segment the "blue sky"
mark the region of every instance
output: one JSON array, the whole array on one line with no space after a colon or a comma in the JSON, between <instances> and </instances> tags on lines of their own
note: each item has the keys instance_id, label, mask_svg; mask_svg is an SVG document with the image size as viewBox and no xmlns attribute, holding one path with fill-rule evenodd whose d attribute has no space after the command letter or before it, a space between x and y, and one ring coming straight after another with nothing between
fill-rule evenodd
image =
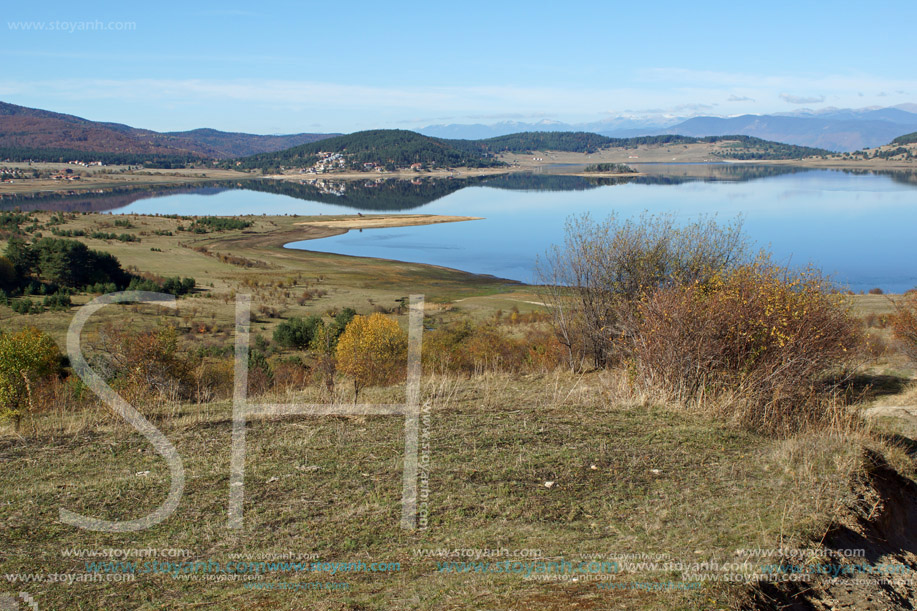
<instances>
[{"instance_id":1,"label":"blue sky","mask_svg":"<svg viewBox=\"0 0 917 611\"><path fill-rule=\"evenodd\" d=\"M252 132L349 131L378 127L415 128L438 123L492 123L509 120L597 121L620 115L640 117L785 112L806 108L886 106L917 102L917 70L913 69L912 31L917 19L917 2L623 2L432 2L428 3L344 2L114 2L6 3L0 22L0 100L163 131L203 127Z\"/></svg>"}]
</instances>

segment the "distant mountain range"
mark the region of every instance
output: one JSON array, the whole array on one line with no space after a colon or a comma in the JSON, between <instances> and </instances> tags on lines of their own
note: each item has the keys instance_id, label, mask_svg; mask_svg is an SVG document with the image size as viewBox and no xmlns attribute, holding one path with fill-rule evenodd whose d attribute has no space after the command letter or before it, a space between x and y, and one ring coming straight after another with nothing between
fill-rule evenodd
<instances>
[{"instance_id":1,"label":"distant mountain range","mask_svg":"<svg viewBox=\"0 0 917 611\"><path fill-rule=\"evenodd\" d=\"M675 135L697 138L746 136L771 142L765 145L767 158L788 153L792 158L821 152L783 149L771 145L777 143L835 151L851 151L885 145L897 138L917 131L917 104L905 104L887 108L801 110L791 113L729 117L700 116L691 118L649 119L618 117L590 123L570 124L547 120L530 123L512 121L486 125L432 125L417 131L439 143L405 136L403 130L374 130L369 140L362 137L334 141L327 150L339 150L341 142L351 145L350 155L369 161L400 163L410 158L452 166L458 162L492 164L491 154L535 143L534 138L544 139L543 134L568 133L567 137L551 139L551 144L566 147L555 150L578 150L583 142L590 142L584 151L623 143L593 140L597 138L623 139ZM176 167L196 160L248 158L257 154L269 157L256 160L257 165L300 162L323 149L307 146L342 134L301 133L285 135L261 135L204 129L176 132L158 132L116 123L91 121L80 117L0 102L0 158L60 160L93 156L106 163L162 163L161 167ZM372 145L385 149L395 156L384 159L360 147ZM501 138L508 135L515 136L509 149ZM524 131L543 135L519 139ZM761 143L753 143L756 156L763 150ZM285 150L291 153L270 156Z\"/></svg>"},{"instance_id":2,"label":"distant mountain range","mask_svg":"<svg viewBox=\"0 0 917 611\"><path fill-rule=\"evenodd\" d=\"M0 149L33 150L52 149L64 151L89 153L98 152L167 157L194 157L223 159L277 151L326 138L338 134L325 134L305 133L285 135L262 135L226 132L210 129L198 129L189 131L164 133L136 128L121 124L92 121L79 117L0 102Z\"/></svg>"},{"instance_id":3,"label":"distant mountain range","mask_svg":"<svg viewBox=\"0 0 917 611\"><path fill-rule=\"evenodd\" d=\"M490 125L468 124L433 125L417 130L423 134L440 138L461 139L481 139L528 131L586 131L619 138L647 135L673 134L698 137L732 135L745 135L783 143L841 151L850 151L884 145L897 137L917 130L917 104L903 104L886 108L802 110L791 113L729 117L704 116L653 120L618 118L589 123L570 124L546 120L533 123L503 122Z\"/></svg>"},{"instance_id":4,"label":"distant mountain range","mask_svg":"<svg viewBox=\"0 0 917 611\"><path fill-rule=\"evenodd\" d=\"M588 132L613 137L625 137L661 134L666 127L679 123L684 119L674 119L670 121L632 119L628 118L616 118L601 121L575 124L546 120L530 123L514 121L506 121L488 125L484 124L463 124L431 125L415 131L433 137L448 139L460 139L479 140L525 132Z\"/></svg>"}]
</instances>

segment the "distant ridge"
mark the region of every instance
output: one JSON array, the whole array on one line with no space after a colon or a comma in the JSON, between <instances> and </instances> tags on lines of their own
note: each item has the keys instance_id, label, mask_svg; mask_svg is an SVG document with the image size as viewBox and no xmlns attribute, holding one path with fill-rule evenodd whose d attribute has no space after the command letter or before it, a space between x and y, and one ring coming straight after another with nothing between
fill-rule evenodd
<instances>
[{"instance_id":1,"label":"distant ridge","mask_svg":"<svg viewBox=\"0 0 917 611\"><path fill-rule=\"evenodd\" d=\"M700 137L736 134L756 137L768 140L838 151L851 151L885 144L894 138L917 130L917 104L901 104L893 107L854 109L828 108L816 111L805 109L789 113L727 117L703 116L694 117L647 119L621 117L588 123L569 124L551 121L541 121L532 123L514 122L501 122L490 125L476 124L431 125L417 130L425 135L454 139L484 139L522 132L573 132L584 131L617 138L670 134Z\"/></svg>"},{"instance_id":2,"label":"distant ridge","mask_svg":"<svg viewBox=\"0 0 917 611\"><path fill-rule=\"evenodd\" d=\"M917 143L917 132L912 133L908 134L895 138L890 144L901 145L905 145Z\"/></svg>"},{"instance_id":3,"label":"distant ridge","mask_svg":"<svg viewBox=\"0 0 917 611\"><path fill-rule=\"evenodd\" d=\"M835 151L851 151L883 144L900 135L917 129L917 115L912 115L915 123L907 124L876 119L833 119L829 118L764 115L745 115L731 118L707 117L692 118L666 129L667 133L694 136L714 136L730 134L742 134L785 143L829 149Z\"/></svg>"},{"instance_id":4,"label":"distant ridge","mask_svg":"<svg viewBox=\"0 0 917 611\"><path fill-rule=\"evenodd\" d=\"M209 129L162 133L114 123L92 121L75 116L0 102L0 159L4 151L29 151L37 158L44 151L52 155L77 152L88 153L115 153L125 156L160 158L170 157L223 159L279 150L337 135L307 133L284 135L261 135L225 132Z\"/></svg>"}]
</instances>

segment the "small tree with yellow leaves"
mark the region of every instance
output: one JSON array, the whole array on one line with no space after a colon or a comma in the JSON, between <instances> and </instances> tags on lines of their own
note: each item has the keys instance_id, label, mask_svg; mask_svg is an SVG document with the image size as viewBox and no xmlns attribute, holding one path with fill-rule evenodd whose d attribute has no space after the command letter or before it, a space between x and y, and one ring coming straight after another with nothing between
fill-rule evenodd
<instances>
[{"instance_id":1,"label":"small tree with yellow leaves","mask_svg":"<svg viewBox=\"0 0 917 611\"><path fill-rule=\"evenodd\" d=\"M337 366L339 371L352 377L354 382L354 402L363 387L390 384L404 378L406 371L407 335L395 320L378 313L367 316L355 316L345 329L338 341L336 350Z\"/></svg>"},{"instance_id":2,"label":"small tree with yellow leaves","mask_svg":"<svg viewBox=\"0 0 917 611\"><path fill-rule=\"evenodd\" d=\"M60 352L51 338L35 328L26 328L15 333L0 333L0 420L12 419L18 432L24 414L37 411L32 399L35 384L58 371L60 366Z\"/></svg>"}]
</instances>

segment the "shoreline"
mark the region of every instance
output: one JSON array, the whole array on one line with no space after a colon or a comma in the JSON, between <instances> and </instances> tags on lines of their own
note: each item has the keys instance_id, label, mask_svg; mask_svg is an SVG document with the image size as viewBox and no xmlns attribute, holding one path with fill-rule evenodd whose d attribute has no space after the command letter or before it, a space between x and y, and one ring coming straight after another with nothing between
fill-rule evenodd
<instances>
[{"instance_id":1,"label":"shoreline","mask_svg":"<svg viewBox=\"0 0 917 611\"><path fill-rule=\"evenodd\" d=\"M259 255L260 260L271 259L288 260L301 258L306 260L317 255L328 261L339 261L358 260L363 264L381 263L398 267L445 272L455 281L472 286L481 284L518 287L527 287L526 283L511 279L431 263L406 261L388 258L327 252L288 247L293 243L320 239L344 234L353 229L418 226L452 222L483 220L483 217L418 214L381 214L369 216L341 215L324 219L305 221L295 221L289 217L269 217L271 221L283 220L285 225L271 231L203 239L201 243L221 250L226 249L232 252L247 251Z\"/></svg>"},{"instance_id":2,"label":"shoreline","mask_svg":"<svg viewBox=\"0 0 917 611\"><path fill-rule=\"evenodd\" d=\"M434 178L461 178L479 176L487 176L504 174L516 171L525 171L525 168L516 168L508 166L502 167L474 168L462 168L422 171L406 170L400 170L392 172L365 172L355 171L318 173L312 174L306 173L298 174L277 174L257 176L264 179L283 181L336 180L359 180L388 179L395 178L404 180L411 179Z\"/></svg>"},{"instance_id":3,"label":"shoreline","mask_svg":"<svg viewBox=\"0 0 917 611\"><path fill-rule=\"evenodd\" d=\"M575 171L574 166L594 164L597 159L577 154L565 154L563 159L555 159L556 163L540 164L524 162L497 168L459 168L420 172L409 170L382 173L372 172L342 172L338 173L261 175L232 171L144 171L130 174L114 174L102 173L85 177L79 181L63 181L20 179L0 184L0 197L69 196L82 196L109 189L166 187L199 183L262 180L289 182L329 181L455 179L524 173L591 178L623 178L647 176L652 172L593 172ZM697 161L655 160L645 159L620 161L637 166L667 165L672 166L727 165L791 166L801 168L876 171L917 171L917 162L874 160L861 161L834 159L766 160L745 160L725 159Z\"/></svg>"},{"instance_id":4,"label":"shoreline","mask_svg":"<svg viewBox=\"0 0 917 611\"><path fill-rule=\"evenodd\" d=\"M417 226L453 222L459 222L477 220L483 220L483 217L423 214L397 215L382 214L375 214L359 215L355 217L351 215L342 215L348 218L332 218L325 220L306 221L293 223L297 226L323 227L331 229L345 229L343 230Z\"/></svg>"}]
</instances>

